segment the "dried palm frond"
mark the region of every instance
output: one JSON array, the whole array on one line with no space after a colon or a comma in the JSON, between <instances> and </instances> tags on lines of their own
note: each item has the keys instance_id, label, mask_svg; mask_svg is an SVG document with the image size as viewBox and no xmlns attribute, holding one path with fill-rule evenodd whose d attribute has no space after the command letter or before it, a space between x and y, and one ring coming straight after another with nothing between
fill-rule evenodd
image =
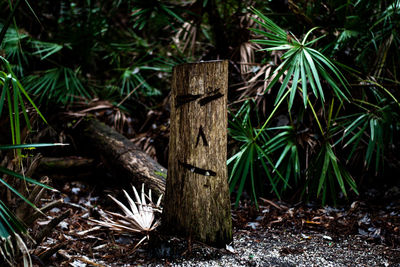
<instances>
[{"instance_id":1,"label":"dried palm frond","mask_svg":"<svg viewBox=\"0 0 400 267\"><path fill-rule=\"evenodd\" d=\"M247 74L255 72L254 71L255 55L255 51L262 49L260 48L262 47L257 44L256 44L249 42L245 42L240 45L240 58L241 74L243 75Z\"/></svg>"},{"instance_id":2,"label":"dried palm frond","mask_svg":"<svg viewBox=\"0 0 400 267\"><path fill-rule=\"evenodd\" d=\"M6 265L13 266L18 266L17 258L22 255L22 266L27 267L33 266L29 251L25 242L17 233L14 233L7 238L0 237L0 257L6 262L2 262ZM13 246L13 240L15 243Z\"/></svg>"},{"instance_id":3,"label":"dried palm frond","mask_svg":"<svg viewBox=\"0 0 400 267\"><path fill-rule=\"evenodd\" d=\"M150 189L148 195L145 195L144 190L144 184L142 184L141 197L134 186L132 186L135 195L136 203L124 189L123 191L129 203L129 208L112 196L108 195L122 210L126 214L124 215L107 211L100 213L103 219L102 221L90 219L98 224L109 228L114 231L140 233L147 233L155 229L159 224L161 220L155 220L155 213L157 212L161 213L162 209L160 206L162 196L161 194L156 204L152 203L151 191ZM146 197L150 201L146 204Z\"/></svg>"},{"instance_id":4,"label":"dried palm frond","mask_svg":"<svg viewBox=\"0 0 400 267\"><path fill-rule=\"evenodd\" d=\"M92 219L90 220L101 226L105 226L114 231L122 233L140 233L145 234L132 250L134 250L144 241L149 238L149 232L153 231L160 223L160 219L155 221L155 213L157 212L161 213L162 209L160 206L162 195L158 198L156 205L152 201L151 188L146 196L144 192L144 184L142 184L141 197L134 186L132 186L135 195L136 203L124 189L123 191L128 201L130 208L129 208L112 196L108 195L112 200L118 204L125 214L125 215L107 211L98 211L104 220L102 221ZM146 198L148 199L149 203L146 203Z\"/></svg>"},{"instance_id":5,"label":"dried palm frond","mask_svg":"<svg viewBox=\"0 0 400 267\"><path fill-rule=\"evenodd\" d=\"M198 27L193 20L189 22L185 22L172 39L175 44L181 51L183 54L186 50L187 51L193 56L195 51L195 47L197 38Z\"/></svg>"},{"instance_id":6,"label":"dried palm frond","mask_svg":"<svg viewBox=\"0 0 400 267\"><path fill-rule=\"evenodd\" d=\"M116 105L107 100L100 100L99 98L95 98L89 101L85 100L81 101L76 101L70 106L71 110L66 112L66 115L79 118L83 118L89 114L93 114L98 118L100 117L109 124L114 126L114 127L118 132L122 133L126 125L129 129L129 119L123 110L121 110L119 106L124 102L122 101L117 105ZM79 123L81 119L79 119L77 124Z\"/></svg>"}]
</instances>

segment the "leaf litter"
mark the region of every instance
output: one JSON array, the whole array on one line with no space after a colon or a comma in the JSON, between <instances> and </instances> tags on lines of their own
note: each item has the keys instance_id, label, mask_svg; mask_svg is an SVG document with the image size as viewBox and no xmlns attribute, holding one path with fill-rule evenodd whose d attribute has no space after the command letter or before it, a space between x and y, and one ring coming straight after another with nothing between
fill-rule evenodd
<instances>
[{"instance_id":1,"label":"leaf litter","mask_svg":"<svg viewBox=\"0 0 400 267\"><path fill-rule=\"evenodd\" d=\"M79 182L73 182L69 188L80 188L74 198L64 193L48 192L48 201L60 198L65 200L62 206L51 210L43 221L52 219L69 209L72 214L56 227L49 237L45 238L32 252L35 266L400 266L400 202L396 200L385 206L379 205L374 206L362 201L353 202L348 208L321 207L317 205L303 204L293 205L279 201L262 199L258 210L249 202L243 200L237 209L233 209L234 241L223 249L217 249L179 237L163 236L155 230L150 236L150 240L145 240L137 247L138 242L143 239L144 234L111 230L107 227L102 227L90 219L101 220L108 211L119 212L120 208L103 196L107 193L102 190L93 190L92 186ZM36 228L42 227L39 219ZM138 194L139 199L144 199Z\"/></svg>"}]
</instances>

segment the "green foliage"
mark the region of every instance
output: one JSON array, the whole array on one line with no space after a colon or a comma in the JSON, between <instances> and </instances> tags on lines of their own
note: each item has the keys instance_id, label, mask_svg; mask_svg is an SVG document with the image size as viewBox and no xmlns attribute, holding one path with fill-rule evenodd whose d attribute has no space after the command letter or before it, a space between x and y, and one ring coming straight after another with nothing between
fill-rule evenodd
<instances>
[{"instance_id":1,"label":"green foliage","mask_svg":"<svg viewBox=\"0 0 400 267\"><path fill-rule=\"evenodd\" d=\"M91 98L89 93L82 84L79 77L79 69L73 70L69 68L63 67L56 68L49 69L40 73L31 75L26 78L24 82L30 93L39 96L38 98L39 102L47 102L50 100L60 103L65 104L72 102L75 98L79 97L84 98Z\"/></svg>"},{"instance_id":2,"label":"green foliage","mask_svg":"<svg viewBox=\"0 0 400 267\"><path fill-rule=\"evenodd\" d=\"M245 121L241 121L246 124L247 138L237 138L239 131L230 131L233 138L244 141L246 145L242 147L235 160L235 166L244 166L240 169L233 168L231 175L231 191L241 175L243 183L245 177L249 175L254 186L253 166L259 164L253 159L259 159L263 157L253 155L254 151L260 151L259 155L278 155L276 163L272 164L274 170L282 169L285 184L281 187L281 191L286 191L291 174L295 177L295 184L300 178L300 167L299 154L295 128L293 125L287 125L267 128L268 123L286 97L288 104L288 113L292 109L297 90L302 96L304 107L306 109L311 98L307 92L307 84L311 85L313 94L316 98L320 97L323 103L326 97L319 77L323 77L327 83L333 89L334 93L339 100L347 99L344 93L337 85L327 70L331 72L346 90L345 79L336 66L324 55L311 47L319 38L306 42L312 31L308 31L300 43L294 35L288 39L286 32L257 10L253 9L254 13L263 20L254 20L268 31L253 29L251 30L266 37L266 41L259 39L254 42L268 46L262 51L273 51L288 50L281 56L282 62L273 73L274 77L266 90L270 90L281 79L282 83L276 95L274 103L276 107L260 129L256 130L251 124ZM323 146L317 158L324 158L323 171L319 179L319 185L316 193L318 198L322 187L326 188L325 176L333 173L337 180L343 193L347 196L342 176L348 178L348 175L339 170L336 157L328 143ZM269 173L270 182L275 193L279 197L278 191L276 187L277 178L272 179L264 161L265 173ZM309 104L323 136L324 132L312 105ZM273 138L264 133L268 130L281 130ZM258 138L262 139L263 147L254 147ZM241 184L238 191L238 199L242 192L243 185ZM326 189L321 200L325 203ZM256 195L254 188L252 192L256 201ZM332 167L335 172L328 172Z\"/></svg>"},{"instance_id":3,"label":"green foliage","mask_svg":"<svg viewBox=\"0 0 400 267\"><path fill-rule=\"evenodd\" d=\"M165 71L165 66L160 68L155 66L151 67L152 63L157 63L154 61L145 63L145 65L140 61L128 68L122 69L120 92L121 95L128 95L137 89L142 86L143 87L143 91L146 96L152 96L161 95L161 92L157 89L151 86L146 80L141 73L141 72L150 70L155 71Z\"/></svg>"},{"instance_id":4,"label":"green foliage","mask_svg":"<svg viewBox=\"0 0 400 267\"><path fill-rule=\"evenodd\" d=\"M286 125L284 126L280 126L268 128L265 130L273 132L278 132L272 137L268 138L268 141L263 145L262 149L266 151L270 154L277 153L279 157L274 165L276 169L280 170L284 175L284 184L280 187L282 192L288 189L291 177L295 178L294 179L294 184L297 184L300 178L301 168L299 156L299 150L297 142L296 137L297 136L295 127L292 125ZM276 152L281 150L281 153Z\"/></svg>"},{"instance_id":5,"label":"green foliage","mask_svg":"<svg viewBox=\"0 0 400 267\"><path fill-rule=\"evenodd\" d=\"M134 22L133 27L142 30L150 24L152 29L160 30L160 26L162 26L174 23L176 21L180 22L184 22L184 19L178 14L182 13L182 9L178 6L173 4L166 1L152 0L141 0L134 3L136 4L133 8L131 17Z\"/></svg>"},{"instance_id":6,"label":"green foliage","mask_svg":"<svg viewBox=\"0 0 400 267\"><path fill-rule=\"evenodd\" d=\"M83 3L61 3L60 11L57 16L50 19L39 13L37 18L41 21L50 22L48 30L55 30L54 34L48 31L39 36L27 34L15 26L9 28L0 49L3 49L6 57L11 63L12 67L25 77L22 82L27 91L33 93L39 103L44 104L58 103L64 105L70 104L77 100L90 99L94 97L105 96L112 98L116 96L122 98L129 96L135 91L134 97L141 95L153 97L160 95L159 87L165 87L156 74L161 72L170 71L170 60L161 60L158 54L152 52L155 48L150 46L148 40L144 39L135 31L135 24L130 28L122 28L114 22L116 16L122 16L135 22L138 14L120 13L125 8L131 9L132 3L121 3L117 1L107 1L99 3L95 1L87 1ZM166 11L164 15L170 17L174 20L178 17L173 11L176 7L166 3L156 1L158 9ZM46 10L51 2L33 3L33 10ZM149 9L155 6L147 3L143 2ZM139 1L133 9L141 8ZM162 21L166 26L170 21Z\"/></svg>"},{"instance_id":7,"label":"green foliage","mask_svg":"<svg viewBox=\"0 0 400 267\"><path fill-rule=\"evenodd\" d=\"M4 109L8 109L8 118L10 122L10 129L12 141L12 145L0 145L0 150L15 149L17 158L22 158L21 149L32 149L42 147L55 146L64 144L21 144L21 128L20 113L24 117L25 123L29 130L31 128L25 102L30 103L42 119L46 122L43 116L29 96L13 72L9 63L5 58L0 57L1 64L0 75L0 119ZM15 238L19 249L27 251L26 247L18 233L27 234L27 230L25 225L19 221L8 207L7 203L0 200L0 250L1 254L6 261L13 260L10 256L13 251L11 238ZM54 190L54 189L31 178L5 168L0 165L0 172L2 175L0 178L0 184L32 207L33 209L38 210L36 206L31 202L22 194L15 189L11 184L4 179L3 175L16 178L26 182L40 186L47 189ZM27 260L24 256L24 261Z\"/></svg>"},{"instance_id":8,"label":"green foliage","mask_svg":"<svg viewBox=\"0 0 400 267\"><path fill-rule=\"evenodd\" d=\"M178 63L221 58L230 60L230 92L231 110L229 130L232 138L232 156L228 161L231 172L229 178L231 192L236 192L236 205L245 190L251 192L255 204L259 195L272 191L277 197L300 195L308 199L320 198L323 204L339 194L350 197L359 191L359 176L370 175L371 168L376 176L384 171L385 158L399 146L398 64L399 58L399 0L389 1L321 1L253 1L254 9L249 9L244 1L230 0L179 1L141 0L118 1L114 0L90 1L37 1L17 12L13 27L9 28L0 48L14 73L21 75L23 88L32 93L43 107L54 104L68 105L80 100L95 98L125 105L123 111L135 113L142 107L150 108L159 105L168 94L171 68ZM41 10L34 16L25 16L32 10ZM12 83L3 76L1 86ZM9 103L5 92L2 97L4 103ZM8 114L16 113L13 103ZM15 115L12 119L15 138ZM13 101L13 89L8 90Z\"/></svg>"},{"instance_id":9,"label":"green foliage","mask_svg":"<svg viewBox=\"0 0 400 267\"><path fill-rule=\"evenodd\" d=\"M7 207L7 206L4 202L0 200L0 216L1 220L0 225L0 236L5 239L9 237L10 235L9 230L13 231L14 232L19 232L26 233L26 229L24 225L19 221Z\"/></svg>"},{"instance_id":10,"label":"green foliage","mask_svg":"<svg viewBox=\"0 0 400 267\"><path fill-rule=\"evenodd\" d=\"M285 31L269 18L256 9L251 9L258 18L252 18L258 25L250 30L262 38L253 40L253 42L267 47L260 49L275 55L279 55L281 62L270 75L268 67L266 76L268 83L264 90L272 100L273 106L269 106L266 121L262 125L246 123L249 118L260 112L255 108L246 111L250 115L235 117L238 121L230 124L238 129L237 125L247 125L240 131L230 131L231 136L242 145L228 163L234 166L243 166L232 169L230 181L231 189L236 187L237 180L244 181L245 177L251 177L251 185L264 180L267 172L273 178L268 180L273 192L280 198L283 194L301 189L301 195L307 199L320 198L323 205L330 199L336 204L338 192L347 198L350 191L358 195L358 186L351 173L355 169L348 166L358 166L358 161L361 157L366 172L373 163L376 176L382 171L387 151L399 144L397 138L399 131L399 104L393 90L378 84L375 80L384 80L398 86L396 68L389 59L389 55L396 56L397 52L391 49L397 37L398 1L380 7L380 11L367 19L366 10L360 10L360 16L349 16L350 8L363 9L367 6L376 6L370 1L359 1L355 4L349 2L336 8L339 19L342 15L346 18L342 30L335 35L335 39L326 40L330 35L316 27L306 32L301 40L290 31ZM355 63L364 63L366 59L371 62L370 55L364 54L365 50L371 52L369 44L374 44L377 64L372 72L379 77L364 79L357 76L362 73L330 59L326 55L339 54L350 47L356 47L356 51L362 51L357 56ZM251 171L258 166L261 153L255 153L252 143L256 143L268 157L267 169L260 175L256 175ZM348 79L361 84L354 99L350 94ZM350 74L347 78L336 65L343 67ZM314 38L313 33L322 31L326 34ZM237 193L238 200L244 186L240 184ZM370 33L374 33L374 39L366 40ZM393 75L391 80L378 75ZM256 202L256 191L252 190L253 198ZM368 25L359 24L368 20ZM315 6L307 11L317 10ZM394 72L388 71L391 66ZM241 113L242 107L236 113ZM308 13L301 13L306 17ZM355 37L360 40L354 42ZM283 116L284 120L278 119Z\"/></svg>"},{"instance_id":11,"label":"green foliage","mask_svg":"<svg viewBox=\"0 0 400 267\"><path fill-rule=\"evenodd\" d=\"M397 66L393 60L400 60L400 55L397 48L400 43L399 29L400 17L400 0L392 1L358 1L354 3L350 1L342 5L338 5L335 11L338 15L339 38L335 41L335 49L331 52L340 53L344 53L350 57L354 57L356 65L365 72L373 72L377 78L382 75L381 71L385 65L396 72ZM391 56L388 59L388 52Z\"/></svg>"},{"instance_id":12,"label":"green foliage","mask_svg":"<svg viewBox=\"0 0 400 267\"><path fill-rule=\"evenodd\" d=\"M236 203L237 207L247 179L250 175L251 190L254 200L257 206L256 190L257 178L255 173L260 171L266 175L276 195L279 197L279 192L276 186L279 178L286 182L282 177L278 171L276 177L267 166L274 166L267 151L261 146L268 138L264 132L258 132L258 130L254 128L251 122L250 103L246 101L230 122L229 132L232 137L241 143L239 151L230 158L227 163L229 165L233 165L229 179L230 187L230 192L234 191L236 185L239 183L237 192ZM258 141L258 135L260 142Z\"/></svg>"},{"instance_id":13,"label":"green foliage","mask_svg":"<svg viewBox=\"0 0 400 267\"><path fill-rule=\"evenodd\" d=\"M381 92L380 87L372 86L370 89L373 94L376 103L355 99L353 104L358 108L359 112L355 112L337 119L338 125L334 131L343 131L343 137L336 142L342 142L344 148L351 146L350 154L348 154L347 161L350 161L354 155L363 145L366 149L362 149L364 156L364 164L368 170L371 162L375 161L375 173L378 174L379 170L384 164L385 148L389 144L393 144L393 134L399 130L399 104L396 99L388 98L386 92Z\"/></svg>"},{"instance_id":14,"label":"green foliage","mask_svg":"<svg viewBox=\"0 0 400 267\"><path fill-rule=\"evenodd\" d=\"M8 59L18 63L15 65L18 69L17 73L22 74L22 70L23 70L22 66L27 63L27 57L24 52L21 48L21 42L28 38L28 35L19 33L18 31L13 28L9 28L2 43L0 47L4 51L7 56ZM0 26L2 26L3 27L4 26L0 24Z\"/></svg>"},{"instance_id":15,"label":"green foliage","mask_svg":"<svg viewBox=\"0 0 400 267\"><path fill-rule=\"evenodd\" d=\"M0 237L4 238L8 238L10 235L9 230L13 233L26 233L27 231L25 226L15 216L8 208L4 202L0 201ZM55 190L49 186L39 182L29 177L20 174L0 166L0 173L25 181L32 184L38 185L42 187L51 190ZM28 149L32 149L40 147L46 147L50 146L65 145L63 144L26 144L22 145L6 145L0 146L0 150L9 149L19 149L23 148ZM33 209L37 210L37 207L19 192L8 183L0 176L0 183L7 188L25 202L30 205Z\"/></svg>"},{"instance_id":16,"label":"green foliage","mask_svg":"<svg viewBox=\"0 0 400 267\"><path fill-rule=\"evenodd\" d=\"M10 124L10 128L12 139L12 144L21 144L21 138L20 134L21 130L19 113L22 112L26 124L29 129L31 128L28 116L26 110L24 100L25 99L33 106L35 110L46 123L46 121L43 116L29 96L13 72L9 63L4 57L0 57L1 65L6 71L0 70L0 85L1 89L0 100L0 117L1 117L3 109L5 102L8 106L8 113Z\"/></svg>"},{"instance_id":17,"label":"green foliage","mask_svg":"<svg viewBox=\"0 0 400 267\"><path fill-rule=\"evenodd\" d=\"M337 156L334 152L331 144L326 142L326 143L322 145L318 154L316 157L315 162L310 170L312 172L310 176L311 179L308 179L305 189L309 187L314 192L316 188L309 184L318 182L316 193L318 198L322 193L322 204L325 205L327 197L329 193L328 188L330 188L330 191L333 202L336 204L336 194L335 185L338 184L341 191L346 198L347 196L346 183L357 195L358 193L357 186L354 180L346 169L342 167ZM319 176L318 180L316 178Z\"/></svg>"},{"instance_id":18,"label":"green foliage","mask_svg":"<svg viewBox=\"0 0 400 267\"><path fill-rule=\"evenodd\" d=\"M55 43L46 42L35 40L31 40L30 43L34 51L32 54L33 55L37 55L39 56L41 60L43 60L52 55L58 52L62 49L63 49L63 46Z\"/></svg>"},{"instance_id":19,"label":"green foliage","mask_svg":"<svg viewBox=\"0 0 400 267\"><path fill-rule=\"evenodd\" d=\"M23 253L29 257L25 258L24 256L24 261L30 259L29 256L26 246L21 238L18 234L19 233L26 235L28 234L27 229L23 222L20 221L9 208L7 204L0 200L0 249L2 257L11 265L10 260L15 260L9 256L13 254L13 247L11 239L16 238L18 249L25 252ZM38 185L49 190L54 190L53 188L37 181L29 177L20 174L0 166L0 174L16 178L32 184ZM0 146L0 150L11 149L34 149L40 147L44 147L61 145L65 144L22 144L18 145L4 145ZM30 206L35 210L39 209L12 186L6 182L4 178L0 177L0 183Z\"/></svg>"},{"instance_id":20,"label":"green foliage","mask_svg":"<svg viewBox=\"0 0 400 267\"><path fill-rule=\"evenodd\" d=\"M280 101L286 89L290 90L289 111L293 105L294 98L298 89L303 96L303 102L305 107L307 106L308 96L307 85L310 84L314 95L321 98L321 102L325 100L324 92L320 80L320 75L324 78L332 88L334 92L339 99L347 99L345 94L337 85L328 71L334 74L334 76L348 92L347 88L345 84L345 79L336 66L324 55L311 47L315 43L323 36L310 41L306 41L316 27L308 31L301 42L291 33L287 33L259 11L253 8L253 12L263 21L255 19L256 22L268 31L268 32L253 28L252 31L262 35L269 39L263 39L253 40L253 42L267 46L269 48L261 49L267 51L275 51L288 50L280 57L283 61L274 72L274 77L268 86L267 90L271 89L286 72L285 77L281 85L275 101L275 105ZM297 87L298 83L302 85L301 89ZM289 89L288 85L291 80L292 84Z\"/></svg>"}]
</instances>

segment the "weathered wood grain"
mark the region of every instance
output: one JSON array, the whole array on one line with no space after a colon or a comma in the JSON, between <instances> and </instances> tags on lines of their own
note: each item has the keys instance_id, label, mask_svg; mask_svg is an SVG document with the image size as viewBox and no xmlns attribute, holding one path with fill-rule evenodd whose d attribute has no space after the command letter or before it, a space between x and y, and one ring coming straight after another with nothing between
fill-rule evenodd
<instances>
[{"instance_id":1,"label":"weathered wood grain","mask_svg":"<svg viewBox=\"0 0 400 267\"><path fill-rule=\"evenodd\" d=\"M93 118L88 118L80 124L79 130L81 142L90 149L92 150L92 154L100 157L106 166L118 175L115 182L120 184L127 181L140 189L143 182L146 188L150 189L157 195L164 194L165 188L165 183L166 169L150 157L128 139L110 127Z\"/></svg>"},{"instance_id":2,"label":"weathered wood grain","mask_svg":"<svg viewBox=\"0 0 400 267\"><path fill-rule=\"evenodd\" d=\"M187 236L205 243L221 247L232 241L232 229L226 160L227 154L227 99L228 77L228 61L213 61L207 62L180 65L174 68L172 84L168 174L163 215L163 227L168 232Z\"/></svg>"}]
</instances>

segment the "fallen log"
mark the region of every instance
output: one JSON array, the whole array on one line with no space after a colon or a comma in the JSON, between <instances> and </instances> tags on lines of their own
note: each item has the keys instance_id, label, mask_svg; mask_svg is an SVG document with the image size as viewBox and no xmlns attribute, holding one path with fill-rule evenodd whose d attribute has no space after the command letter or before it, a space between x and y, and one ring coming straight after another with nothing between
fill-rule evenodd
<instances>
[{"instance_id":1,"label":"fallen log","mask_svg":"<svg viewBox=\"0 0 400 267\"><path fill-rule=\"evenodd\" d=\"M68 156L66 157L44 157L40 158L35 174L39 176L49 176L54 183L58 183L68 181L73 181L77 180L82 181L89 181L94 175L93 170L96 170L96 173L102 172L97 168L99 162L92 158L87 158L76 156Z\"/></svg>"},{"instance_id":2,"label":"fallen log","mask_svg":"<svg viewBox=\"0 0 400 267\"><path fill-rule=\"evenodd\" d=\"M98 156L109 169L121 178L120 182L125 181L133 184L139 189L143 182L146 187L151 189L157 195L164 194L165 188L167 169L162 166L150 157L128 139L110 127L92 117L88 117L81 122L77 128L77 134L81 144L91 150L93 155Z\"/></svg>"},{"instance_id":3,"label":"fallen log","mask_svg":"<svg viewBox=\"0 0 400 267\"><path fill-rule=\"evenodd\" d=\"M87 169L95 167L94 159L72 156L60 158L52 157L42 157L40 160L39 165L36 172L49 172L56 171L58 172L68 170L79 171L82 169L86 170Z\"/></svg>"}]
</instances>

